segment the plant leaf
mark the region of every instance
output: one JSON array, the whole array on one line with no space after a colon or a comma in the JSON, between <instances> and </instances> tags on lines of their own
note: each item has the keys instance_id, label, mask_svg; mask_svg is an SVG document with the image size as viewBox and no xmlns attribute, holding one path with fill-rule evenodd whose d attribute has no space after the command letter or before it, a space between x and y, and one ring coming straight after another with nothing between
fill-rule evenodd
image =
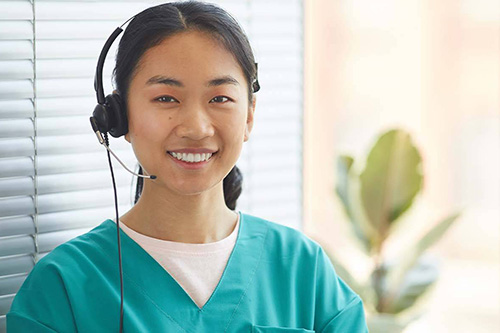
<instances>
[{"instance_id":1,"label":"plant leaf","mask_svg":"<svg viewBox=\"0 0 500 333\"><path fill-rule=\"evenodd\" d=\"M349 197L349 174L354 161L353 157L346 155L342 155L337 158L337 177L336 192L342 203L345 210L346 214L352 222L353 217L352 215L350 202Z\"/></svg>"},{"instance_id":2,"label":"plant leaf","mask_svg":"<svg viewBox=\"0 0 500 333\"><path fill-rule=\"evenodd\" d=\"M396 287L400 285L405 274L413 267L420 256L441 238L460 215L460 212L456 212L441 221L435 225L428 231L424 235L421 239L404 251L396 261L400 264L388 273L389 284Z\"/></svg>"},{"instance_id":3,"label":"plant leaf","mask_svg":"<svg viewBox=\"0 0 500 333\"><path fill-rule=\"evenodd\" d=\"M370 222L379 233L383 240L387 237L392 223L410 207L415 196L421 189L423 178L421 171L421 157L419 151L412 143L410 135L401 129L393 129L380 136L368 155L364 171L360 174L361 188L361 199L367 216Z\"/></svg>"},{"instance_id":4,"label":"plant leaf","mask_svg":"<svg viewBox=\"0 0 500 333\"><path fill-rule=\"evenodd\" d=\"M386 307L386 312L389 313L396 314L413 306L418 299L437 281L439 274L439 269L437 260L430 256L421 256L417 262L406 274L403 282L394 295L390 298Z\"/></svg>"},{"instance_id":5,"label":"plant leaf","mask_svg":"<svg viewBox=\"0 0 500 333\"><path fill-rule=\"evenodd\" d=\"M343 205L346 214L352 226L355 235L363 247L365 253L370 254L373 242L373 236L375 232L362 213L362 207L360 204L359 191L356 187L357 182L352 173L351 168L355 160L350 156L342 155L337 158L337 184L335 190Z\"/></svg>"}]
</instances>

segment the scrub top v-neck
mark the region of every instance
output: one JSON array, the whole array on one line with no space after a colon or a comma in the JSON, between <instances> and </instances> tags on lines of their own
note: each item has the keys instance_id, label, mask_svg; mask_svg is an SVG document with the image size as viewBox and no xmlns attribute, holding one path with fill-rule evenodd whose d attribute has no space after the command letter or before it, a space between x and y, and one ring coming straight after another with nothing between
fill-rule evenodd
<instances>
[{"instance_id":1,"label":"scrub top v-neck","mask_svg":"<svg viewBox=\"0 0 500 333\"><path fill-rule=\"evenodd\" d=\"M122 255L123 269L129 279L140 288L147 295L177 322L189 322L189 318L198 321L200 315L222 311L226 313L234 312L253 274L241 274L242 271L254 271L263 248L264 242L264 232L255 230L251 239L242 235L242 228L249 227L253 229L252 225L244 227L241 221L236 243L226 265L225 269L217 286L209 299L201 309L198 306L177 282L156 260L125 233L121 229L122 245ZM138 261L149 267L148 271L135 269L133 268ZM171 292L175 302L168 301L168 296ZM114 231L116 227L113 221L107 219L106 223L112 223ZM151 281L151 287L146 290L141 285L149 285ZM170 291L166 296L165 290ZM240 215L240 221L243 220ZM154 281L150 280L154 277Z\"/></svg>"},{"instance_id":2,"label":"scrub top v-neck","mask_svg":"<svg viewBox=\"0 0 500 333\"><path fill-rule=\"evenodd\" d=\"M319 332L323 333L342 332L367 332L362 300L337 275L330 261L320 245L295 229L240 212L240 226L236 242L220 280L212 295L201 309L159 263L121 230L124 285L124 332ZM35 331L40 332L117 332L119 324L120 294L116 232L116 224L111 220L106 220L94 229L58 247L39 261L21 287L7 316L7 329L13 332Z\"/></svg>"},{"instance_id":3,"label":"scrub top v-neck","mask_svg":"<svg viewBox=\"0 0 500 333\"><path fill-rule=\"evenodd\" d=\"M200 309L204 306L211 297L221 278L225 270L227 263L236 243L239 230L240 215L238 211L232 230L226 237L215 242L203 243L188 243L169 241L151 237L140 233L130 228L120 220L120 228L135 242L160 264L179 285Z\"/></svg>"}]
</instances>

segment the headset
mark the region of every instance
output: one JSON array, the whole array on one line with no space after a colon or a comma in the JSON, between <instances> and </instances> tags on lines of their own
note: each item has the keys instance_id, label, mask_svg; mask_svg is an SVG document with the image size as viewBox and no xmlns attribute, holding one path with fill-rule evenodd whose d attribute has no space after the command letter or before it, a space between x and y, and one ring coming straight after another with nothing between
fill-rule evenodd
<instances>
[{"instance_id":1,"label":"headset","mask_svg":"<svg viewBox=\"0 0 500 333\"><path fill-rule=\"evenodd\" d=\"M124 301L123 288L123 275L121 249L119 219L116 187L113 169L110 154L111 153L126 170L135 176L153 180L157 178L155 175L148 175L142 167L146 175L137 174L129 169L125 165L113 152L109 147L108 133L117 138L128 133L128 121L126 112L125 103L119 94L114 92L105 97L104 93L102 76L105 58L113 42L123 30L122 27L131 20L145 11L152 8L148 8L131 17L120 26L116 28L106 41L102 49L97 63L94 81L94 88L96 92L97 102L90 120L92 128L97 137L98 141L106 148L113 186L116 217L118 254L121 298L120 305L120 324L119 332L123 332L123 319L124 315L123 306ZM256 69L256 75L252 87L254 93L260 90L260 85L258 81L257 69L259 64L255 63Z\"/></svg>"}]
</instances>

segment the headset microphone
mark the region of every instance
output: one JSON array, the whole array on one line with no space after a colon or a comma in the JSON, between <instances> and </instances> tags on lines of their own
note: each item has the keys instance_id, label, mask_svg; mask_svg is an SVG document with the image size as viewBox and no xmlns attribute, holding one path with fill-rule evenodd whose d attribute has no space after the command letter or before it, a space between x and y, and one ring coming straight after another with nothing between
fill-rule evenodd
<instances>
[{"instance_id":1,"label":"headset microphone","mask_svg":"<svg viewBox=\"0 0 500 333\"><path fill-rule=\"evenodd\" d=\"M141 175L134 172L129 169L117 156L109 147L106 143L104 138L103 138L101 133L98 128L97 124L94 117L90 117L90 121L93 129L99 141L115 158L128 172L138 177L140 177L150 179L154 179L158 178L154 175Z\"/></svg>"}]
</instances>

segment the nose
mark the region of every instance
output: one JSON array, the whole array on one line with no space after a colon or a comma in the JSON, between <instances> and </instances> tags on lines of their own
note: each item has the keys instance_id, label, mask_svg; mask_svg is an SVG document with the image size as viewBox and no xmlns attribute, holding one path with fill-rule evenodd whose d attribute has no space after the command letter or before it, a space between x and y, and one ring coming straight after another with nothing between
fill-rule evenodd
<instances>
[{"instance_id":1,"label":"nose","mask_svg":"<svg viewBox=\"0 0 500 333\"><path fill-rule=\"evenodd\" d=\"M198 141L203 139L214 135L214 128L212 123L212 119L207 112L209 112L199 105L193 105L187 106L180 111L179 118L179 122L177 126L175 131L177 136L183 138L187 138Z\"/></svg>"}]
</instances>

